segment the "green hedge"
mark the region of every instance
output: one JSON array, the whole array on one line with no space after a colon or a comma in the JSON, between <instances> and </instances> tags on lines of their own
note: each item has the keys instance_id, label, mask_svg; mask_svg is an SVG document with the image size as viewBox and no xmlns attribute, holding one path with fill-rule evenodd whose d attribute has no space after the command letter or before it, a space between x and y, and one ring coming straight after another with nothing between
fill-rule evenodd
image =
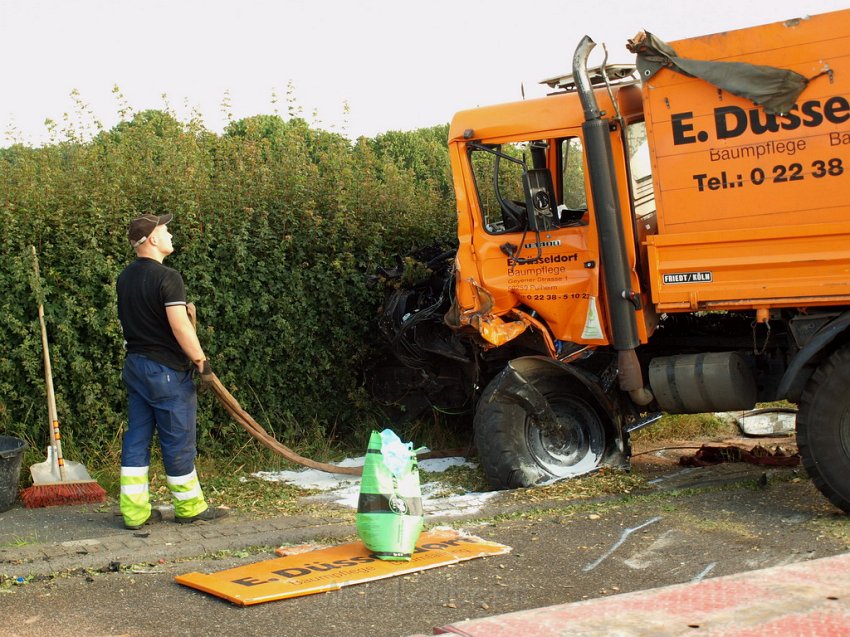
<instances>
[{"instance_id":1,"label":"green hedge","mask_svg":"<svg viewBox=\"0 0 850 637\"><path fill-rule=\"evenodd\" d=\"M371 423L378 413L363 390L362 369L376 354L376 318L383 291L367 286L367 276L393 262L392 255L438 240L453 241L455 220L446 150L447 126L350 141L340 135L312 128L302 120L260 115L231 123L222 135L212 134L195 123L185 124L160 111L145 111L86 142L69 141L38 148L15 146L0 151L0 400L0 431L43 445L47 427L42 359L29 246L37 246L59 412L69 442L82 452L114 448L125 421L125 394L119 378L123 355L115 298L114 278L134 256L126 240L126 223L138 213L173 213L174 254L165 262L183 273L189 297L198 305L201 340L221 378L248 411L286 441L296 445L306 436L340 434ZM201 401L201 447L213 453L230 452L247 439L209 399Z\"/></svg>"}]
</instances>

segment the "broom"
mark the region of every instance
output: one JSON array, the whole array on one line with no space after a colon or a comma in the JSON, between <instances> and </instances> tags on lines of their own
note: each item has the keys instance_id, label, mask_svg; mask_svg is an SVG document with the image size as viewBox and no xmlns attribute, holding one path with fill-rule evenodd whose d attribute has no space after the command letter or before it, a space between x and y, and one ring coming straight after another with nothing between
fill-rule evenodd
<instances>
[{"instance_id":1,"label":"broom","mask_svg":"<svg viewBox=\"0 0 850 637\"><path fill-rule=\"evenodd\" d=\"M34 267L33 289L37 298L43 350L48 412L50 427L50 444L47 450L47 458L45 462L33 464L30 468L33 481L33 485L21 491L21 500L26 508L33 508L60 505L70 505L105 502L106 492L97 482L92 479L84 466L77 462L64 460L61 447L61 438L52 378L52 374L39 278L39 269L35 246L31 247Z\"/></svg>"}]
</instances>

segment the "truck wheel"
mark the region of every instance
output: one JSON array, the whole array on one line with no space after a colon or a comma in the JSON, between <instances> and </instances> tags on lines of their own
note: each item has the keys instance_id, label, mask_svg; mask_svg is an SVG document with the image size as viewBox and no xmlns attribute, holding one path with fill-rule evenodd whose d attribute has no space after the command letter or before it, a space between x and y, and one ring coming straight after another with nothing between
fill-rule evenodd
<instances>
[{"instance_id":1,"label":"truck wheel","mask_svg":"<svg viewBox=\"0 0 850 637\"><path fill-rule=\"evenodd\" d=\"M475 440L481 465L490 484L497 489L527 487L551 480L576 476L588 473L598 467L607 447L606 430L599 412L584 398L565 392L560 379L551 378L540 380L536 387L547 399L558 421L558 429L544 430L538 427L536 420L519 405L512 402L489 400L494 388L489 386L480 400L474 419Z\"/></svg>"},{"instance_id":2,"label":"truck wheel","mask_svg":"<svg viewBox=\"0 0 850 637\"><path fill-rule=\"evenodd\" d=\"M797 443L804 467L818 489L834 504L850 514L850 392L846 389L850 375L850 347L845 347L834 353L820 365L807 384L800 401L800 408L797 418Z\"/></svg>"}]
</instances>

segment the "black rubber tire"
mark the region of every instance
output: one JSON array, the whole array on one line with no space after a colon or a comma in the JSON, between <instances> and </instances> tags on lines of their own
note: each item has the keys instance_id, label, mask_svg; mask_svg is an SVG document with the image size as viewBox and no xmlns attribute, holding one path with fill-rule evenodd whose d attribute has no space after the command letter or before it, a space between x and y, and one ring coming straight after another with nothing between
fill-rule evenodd
<instances>
[{"instance_id":1,"label":"black rubber tire","mask_svg":"<svg viewBox=\"0 0 850 637\"><path fill-rule=\"evenodd\" d=\"M474 419L474 436L481 466L491 486L497 489L508 489L532 486L554 479L585 474L599 466L609 442L610 435L600 412L587 398L565 392L563 380L556 378L544 379L537 384L539 391L548 399L560 422L582 423L581 427L571 427L562 439L569 452L560 458L547 453L547 448L556 450L557 444L552 437L540 431L522 407L509 401L490 400L498 380L498 376L485 390L479 402ZM572 473L580 467L582 471ZM562 458L565 462L557 464Z\"/></svg>"},{"instance_id":2,"label":"black rubber tire","mask_svg":"<svg viewBox=\"0 0 850 637\"><path fill-rule=\"evenodd\" d=\"M797 443L804 467L815 485L830 501L845 512L850 513L850 392L847 387L850 382L850 347L846 346L835 352L819 366L806 385L800 401L800 408L797 416L796 431Z\"/></svg>"}]
</instances>

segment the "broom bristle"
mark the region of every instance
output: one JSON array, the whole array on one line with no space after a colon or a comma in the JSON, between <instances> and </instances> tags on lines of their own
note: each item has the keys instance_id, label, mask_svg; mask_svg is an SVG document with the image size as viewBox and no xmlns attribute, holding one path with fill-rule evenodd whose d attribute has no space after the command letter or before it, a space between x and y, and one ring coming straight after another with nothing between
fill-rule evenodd
<instances>
[{"instance_id":1,"label":"broom bristle","mask_svg":"<svg viewBox=\"0 0 850 637\"><path fill-rule=\"evenodd\" d=\"M96 481L89 482L69 483L62 483L46 485L33 485L23 490L20 496L22 502L26 508L34 508L63 505L72 505L104 502L106 498L106 492Z\"/></svg>"}]
</instances>

